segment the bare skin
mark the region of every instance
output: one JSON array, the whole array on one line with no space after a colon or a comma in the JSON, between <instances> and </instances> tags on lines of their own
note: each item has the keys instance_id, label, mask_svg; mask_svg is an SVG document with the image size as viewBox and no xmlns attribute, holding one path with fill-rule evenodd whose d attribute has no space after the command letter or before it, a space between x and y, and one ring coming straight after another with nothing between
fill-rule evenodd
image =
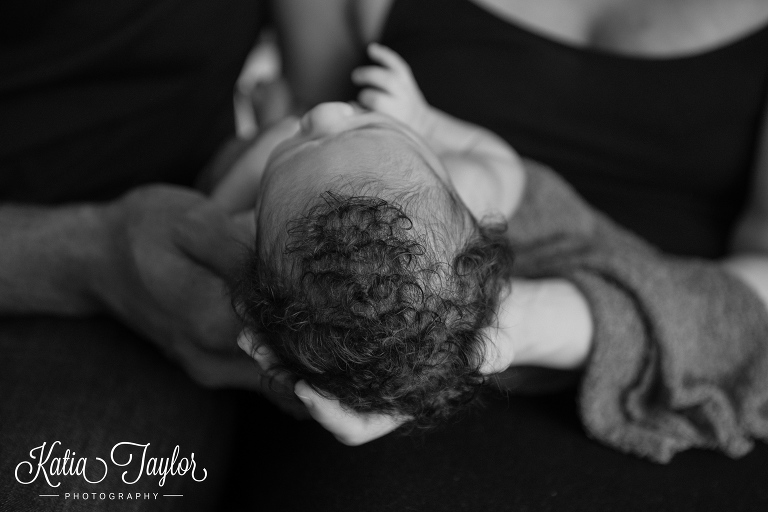
<instances>
[{"instance_id":1,"label":"bare skin","mask_svg":"<svg viewBox=\"0 0 768 512\"><path fill-rule=\"evenodd\" d=\"M524 26L535 32L573 46L593 49L635 57L669 58L693 54L725 44L744 35L768 22L768 3L757 0L470 0L500 18ZM343 99L350 89L348 77L352 70L360 64L367 45L379 40L393 0L326 0L321 3L310 0L278 0L273 2L278 32L285 57L284 67L298 111L322 102Z\"/></svg>"},{"instance_id":2,"label":"bare skin","mask_svg":"<svg viewBox=\"0 0 768 512\"><path fill-rule=\"evenodd\" d=\"M707 51L740 38L768 23L768 3L758 0L485 0L471 0L500 18L518 24L565 44L640 58L674 58ZM322 8L312 0L281 0L274 3L276 18L285 56L285 69L294 99L294 110L299 111L318 102L344 97L350 89L348 78L361 61L366 45L379 38L393 0L331 0L323 3ZM768 304L768 115L763 115L766 124L761 131L755 162L753 193L733 234L730 255L721 262L724 268L743 279ZM541 337L541 327L548 322L547 310L557 308L559 323L573 322L575 332L589 322L590 313L578 291L565 280L546 280L526 283L537 290L526 303L531 310L544 311L537 317L542 321L526 333L533 338ZM357 444L382 436L393 423L384 419L371 419L347 414L335 404L321 402L314 397L309 397L315 407L327 411L325 426L341 440ZM502 353L515 354L512 349Z\"/></svg>"},{"instance_id":3,"label":"bare skin","mask_svg":"<svg viewBox=\"0 0 768 512\"><path fill-rule=\"evenodd\" d=\"M517 210L525 184L523 163L508 144L487 130L454 118L429 106L424 100L407 65L396 53L379 45L370 45L369 54L378 65L359 68L353 73L353 81L364 87L358 99L363 109L339 102L318 105L298 120L287 120L265 133L248 157L251 166L241 161L213 194L214 200L234 210L247 209L256 204L260 234L260 249L280 247L283 242L275 227L281 227L326 189L338 190L339 178L370 176L383 184L389 180L396 188L405 183L417 190L437 186L455 192L476 220L489 215L511 220ZM482 371L488 374L504 371L513 360L518 364L539 364L561 368L578 368L587 357L592 328L590 315L583 315L585 322L552 322L540 316L558 308L540 309L539 304L554 304L550 298L542 294L557 290L554 301L577 302L574 307L586 312L586 303L580 295L556 286L544 289L527 282L515 283L515 293L506 295L498 312L499 325L485 333L494 345L488 347ZM401 424L401 419L372 414L356 416L349 413L336 401L323 398L304 383L299 381L294 389L314 418L331 431L345 424L345 418L360 418L365 424L364 432L384 435ZM253 333L243 333L237 343L255 358L264 371L273 373L274 357ZM345 444L359 444L367 440L366 435L346 434L336 436ZM547 331L533 331L531 322L549 326ZM290 375L277 375L285 385L292 383Z\"/></svg>"},{"instance_id":4,"label":"bare skin","mask_svg":"<svg viewBox=\"0 0 768 512\"><path fill-rule=\"evenodd\" d=\"M253 238L252 216L233 217L197 192L170 186L151 186L138 189L109 204L83 204L54 208L8 205L0 206L0 236L5 242L0 253L0 312L7 314L52 314L62 316L82 316L109 313L151 341L172 360L184 368L190 377L206 387L231 387L258 390L294 415L303 415L302 410L270 389L263 374L255 371L253 363L236 349L234 342L240 327L226 296L224 280L241 256L243 244Z\"/></svg>"}]
</instances>

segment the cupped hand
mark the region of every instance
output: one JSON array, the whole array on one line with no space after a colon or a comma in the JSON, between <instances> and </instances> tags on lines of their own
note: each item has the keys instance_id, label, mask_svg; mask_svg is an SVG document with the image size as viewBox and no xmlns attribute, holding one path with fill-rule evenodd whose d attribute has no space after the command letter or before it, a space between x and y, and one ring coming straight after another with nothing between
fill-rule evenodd
<instances>
[{"instance_id":1,"label":"cupped hand","mask_svg":"<svg viewBox=\"0 0 768 512\"><path fill-rule=\"evenodd\" d=\"M306 406L311 416L340 442L349 446L357 446L367 443L391 433L406 422L407 418L384 414L355 412L345 407L336 399L319 394L302 379L294 384L295 394ZM489 339L486 352L487 357L481 368L483 374L492 374L504 371L513 363L514 351L503 339L493 340ZM248 346L247 353L253 353L266 372L272 365L274 360L270 350L263 346L254 352Z\"/></svg>"},{"instance_id":2,"label":"cupped hand","mask_svg":"<svg viewBox=\"0 0 768 512\"><path fill-rule=\"evenodd\" d=\"M356 412L342 405L338 399L320 394L302 380L297 380L287 373L279 369L276 358L267 345L260 342L258 335L245 329L238 338L238 345L257 362L263 372L273 378L281 388L293 387L295 394L305 406L311 417L327 430L340 442L349 446L358 446L387 435L405 423L407 418L384 414ZM514 358L514 350L504 330L493 327L486 329L486 341L485 360L481 367L481 373L491 374L503 371L511 365Z\"/></svg>"},{"instance_id":3,"label":"cupped hand","mask_svg":"<svg viewBox=\"0 0 768 512\"><path fill-rule=\"evenodd\" d=\"M390 433L407 421L405 418L385 414L369 413L358 413L343 406L338 400L320 395L304 381L300 380L295 385L294 392L307 408L311 416L340 442L349 446L356 446L364 444Z\"/></svg>"},{"instance_id":4,"label":"cupped hand","mask_svg":"<svg viewBox=\"0 0 768 512\"><path fill-rule=\"evenodd\" d=\"M349 446L356 446L364 444L386 435L397 429L406 422L407 418L375 413L359 413L344 407L338 400L320 395L303 381L298 381L294 388L296 394L307 407L312 417L326 429L332 433L337 440ZM502 329L488 328L486 332L486 342L485 359L480 369L484 376L502 372L508 368L514 362L514 349Z\"/></svg>"},{"instance_id":5,"label":"cupped hand","mask_svg":"<svg viewBox=\"0 0 768 512\"><path fill-rule=\"evenodd\" d=\"M263 372L271 377L282 388L292 388L295 395L303 404L308 414L342 443L351 446L361 445L391 432L404 423L405 419L383 414L363 414L352 411L342 405L338 400L320 395L303 380L298 380L278 368L276 357L266 345L260 342L257 334L244 330L238 338L238 345L257 362Z\"/></svg>"}]
</instances>

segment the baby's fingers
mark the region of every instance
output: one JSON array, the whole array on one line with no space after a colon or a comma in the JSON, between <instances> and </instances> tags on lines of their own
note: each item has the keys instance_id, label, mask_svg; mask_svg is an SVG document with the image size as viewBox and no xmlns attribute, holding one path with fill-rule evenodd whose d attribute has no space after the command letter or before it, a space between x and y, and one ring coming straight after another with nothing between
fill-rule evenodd
<instances>
[{"instance_id":1,"label":"baby's fingers","mask_svg":"<svg viewBox=\"0 0 768 512\"><path fill-rule=\"evenodd\" d=\"M391 93L397 85L397 76L387 69L379 66L365 66L354 69L351 77L354 84L363 87L374 87Z\"/></svg>"},{"instance_id":2,"label":"baby's fingers","mask_svg":"<svg viewBox=\"0 0 768 512\"><path fill-rule=\"evenodd\" d=\"M398 54L389 48L377 43L371 43L368 47L368 54L371 59L387 68L388 68L400 74L409 76L411 72L410 68L403 58Z\"/></svg>"},{"instance_id":3,"label":"baby's fingers","mask_svg":"<svg viewBox=\"0 0 768 512\"><path fill-rule=\"evenodd\" d=\"M372 111L383 113L397 117L395 112L392 109L392 96L387 93L373 89L363 89L358 95L357 101L362 106Z\"/></svg>"}]
</instances>

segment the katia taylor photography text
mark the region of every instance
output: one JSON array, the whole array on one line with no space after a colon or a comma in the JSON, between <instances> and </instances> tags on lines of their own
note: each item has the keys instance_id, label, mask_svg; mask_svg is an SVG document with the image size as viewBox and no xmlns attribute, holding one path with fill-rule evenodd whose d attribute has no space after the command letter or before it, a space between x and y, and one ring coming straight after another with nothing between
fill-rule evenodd
<instances>
[{"instance_id":1,"label":"katia taylor photography text","mask_svg":"<svg viewBox=\"0 0 768 512\"><path fill-rule=\"evenodd\" d=\"M180 456L180 449L177 444L170 456L163 457L151 456L150 443L119 442L111 448L108 462L102 457L89 458L77 455L74 451L62 447L60 441L55 441L49 445L45 442L29 451L30 460L21 461L15 468L15 479L22 484L31 484L40 478L45 480L49 486L55 488L60 486L62 477L79 477L89 484L98 484L106 478L111 466L122 469L121 480L127 484L136 484L144 477L159 477L157 483L161 488L165 483L168 476L183 476L187 475L197 482L203 482L207 477L207 469L197 467L193 451L189 456Z\"/></svg>"}]
</instances>

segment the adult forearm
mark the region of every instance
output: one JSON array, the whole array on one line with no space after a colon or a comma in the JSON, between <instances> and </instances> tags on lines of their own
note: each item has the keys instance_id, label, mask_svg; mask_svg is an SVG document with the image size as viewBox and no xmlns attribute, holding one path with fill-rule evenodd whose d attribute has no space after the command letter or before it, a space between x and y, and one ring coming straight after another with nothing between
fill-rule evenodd
<instances>
[{"instance_id":1,"label":"adult forearm","mask_svg":"<svg viewBox=\"0 0 768 512\"><path fill-rule=\"evenodd\" d=\"M57 208L46 208L6 205L0 208L0 314L33 314L84 315L103 311L155 344L171 359L180 364L193 379L206 386L248 388L262 391L267 397L276 401L278 397L264 385L265 379L254 367L250 358L236 350L235 339L240 327L225 291L225 279L236 268L255 235L252 224L239 222L200 193L179 187L157 185L138 188L112 202L101 205L75 205Z\"/></svg>"},{"instance_id":2,"label":"adult forearm","mask_svg":"<svg viewBox=\"0 0 768 512\"><path fill-rule=\"evenodd\" d=\"M695 446L715 447L734 457L749 451L753 438L766 436L765 405L768 401L766 379L768 364L768 317L766 307L768 266L762 257L733 257L723 264L694 258L686 259L664 254L591 209L553 175L531 175L529 192L518 215L510 222L510 234L517 248L517 273L535 280L550 275L574 283L587 301L594 333L580 388L580 406L583 423L592 436L614 447L666 462L677 452ZM569 316L550 316L550 320L567 325ZM546 330L552 327L538 322L536 327Z\"/></svg>"},{"instance_id":3,"label":"adult forearm","mask_svg":"<svg viewBox=\"0 0 768 512\"><path fill-rule=\"evenodd\" d=\"M515 365L527 365L561 369L577 369L583 367L590 351L593 334L592 316L586 299L574 284L564 279L539 279L535 280L516 280L512 283L511 292L500 304L498 316L499 335L502 341L497 347L507 347L511 352L492 359L498 362L500 366L485 368L488 373L505 370L510 361Z\"/></svg>"},{"instance_id":4,"label":"adult forearm","mask_svg":"<svg viewBox=\"0 0 768 512\"><path fill-rule=\"evenodd\" d=\"M102 250L103 229L98 206L82 204L62 207L42 207L15 205L0 205L0 314L48 313L67 315L81 315L98 311L98 304L91 293L92 272Z\"/></svg>"},{"instance_id":5,"label":"adult forearm","mask_svg":"<svg viewBox=\"0 0 768 512\"><path fill-rule=\"evenodd\" d=\"M594 328L589 303L577 286L571 282L563 279L544 279L533 281L520 281L513 284L513 293L508 300L505 322L510 326L507 335L513 346L518 345L514 359L515 364L527 364L566 369L580 368L585 364L591 347ZM733 255L722 261L724 268L744 282L762 301L768 310L768 257L759 254L749 255Z\"/></svg>"},{"instance_id":6,"label":"adult forearm","mask_svg":"<svg viewBox=\"0 0 768 512\"><path fill-rule=\"evenodd\" d=\"M358 40L353 25L350 21L349 2L345 0L272 0L274 22L276 27L282 55L283 71L291 90L295 108L299 112L325 101L336 101L348 99L353 92L349 77L350 71L363 60L363 47Z\"/></svg>"},{"instance_id":7,"label":"adult forearm","mask_svg":"<svg viewBox=\"0 0 768 512\"><path fill-rule=\"evenodd\" d=\"M428 107L424 114L419 130L436 153L441 154L468 154L485 158L517 159L516 154L506 142L494 133L475 124L464 121L432 107Z\"/></svg>"}]
</instances>

